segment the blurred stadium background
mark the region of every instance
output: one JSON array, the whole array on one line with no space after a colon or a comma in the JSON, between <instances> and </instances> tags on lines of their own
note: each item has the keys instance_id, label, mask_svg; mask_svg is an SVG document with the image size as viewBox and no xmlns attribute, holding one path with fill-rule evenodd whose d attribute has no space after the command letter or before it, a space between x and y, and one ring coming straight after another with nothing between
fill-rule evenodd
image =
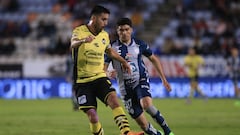
<instances>
[{"instance_id":1,"label":"blurred stadium background","mask_svg":"<svg viewBox=\"0 0 240 135\"><path fill-rule=\"evenodd\" d=\"M240 21L239 17L240 11L240 2L236 0L133 0L129 1L125 0L23 0L0 0L0 57L0 98L32 99L36 98L45 99L52 97L69 97L71 94L71 86L66 81L66 72L67 68L66 63L69 58L69 44L72 29L77 26L86 23L89 19L89 13L91 8L96 4L102 4L111 10L111 14L109 24L106 29L110 34L112 41L116 38L115 28L114 25L118 17L126 16L132 19L135 31L134 36L143 39L149 44L151 48L160 58L166 75L172 84L173 91L169 95L161 85L159 79L153 79L152 88L154 97L178 97L182 98L188 96L189 87L186 78L186 69L183 64L183 56L187 53L187 49L194 46L201 55L203 55L206 62L206 66L200 69L200 86L209 97L219 97L230 98L234 96L233 86L231 82L228 78L228 73L225 60L229 55L230 48L235 47L239 48L240 42ZM151 78L156 78L157 74L150 64L147 61Z\"/></svg>"},{"instance_id":2,"label":"blurred stadium background","mask_svg":"<svg viewBox=\"0 0 240 135\"><path fill-rule=\"evenodd\" d=\"M109 24L106 30L110 33L110 37L113 41L116 37L114 26L118 17L126 16L132 19L134 26L134 36L143 39L149 44L151 48L160 58L164 71L172 86L173 90L171 93L167 93L151 64L146 60L151 78L151 89L157 105L163 112L176 134L195 135L205 134L206 135L234 135L239 134L239 105L236 101L238 107L234 106L234 89L226 68L226 59L229 55L230 48L235 47L239 48L240 42L240 1L236 0L0 0L0 119L0 135L54 135L69 134L69 135L82 133L89 134L86 117L81 116L81 122L78 121L78 114L72 113L70 100L71 94L71 86L68 81L67 70L67 64L69 57L69 44L72 29L77 26L86 23L89 19L89 13L92 7L96 4L100 4L105 6L110 9L111 13ZM206 104L197 99L192 105L186 106L183 101L187 96L189 92L189 85L186 76L187 69L183 66L183 58L186 53L188 48L193 46L197 48L198 52L204 57L206 65L200 69L200 86L205 94L210 98ZM105 108L99 111L108 134L117 134L118 130L112 128L113 126L109 119L108 113ZM132 120L133 129L138 129ZM116 82L113 80L114 87L118 88ZM33 100L17 100L19 99L35 99Z\"/></svg>"}]
</instances>

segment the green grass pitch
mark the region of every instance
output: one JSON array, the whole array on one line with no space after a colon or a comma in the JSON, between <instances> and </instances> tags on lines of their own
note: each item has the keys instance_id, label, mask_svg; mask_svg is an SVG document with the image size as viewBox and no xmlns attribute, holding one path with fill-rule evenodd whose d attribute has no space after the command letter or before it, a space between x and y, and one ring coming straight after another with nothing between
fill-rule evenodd
<instances>
[{"instance_id":1,"label":"green grass pitch","mask_svg":"<svg viewBox=\"0 0 240 135\"><path fill-rule=\"evenodd\" d=\"M0 99L0 135L90 135L88 121L84 113L80 112L74 112L71 107L71 103L70 99L60 99L38 100L6 100ZM240 105L235 105L236 101L240 102L240 100L232 99L210 99L206 102L200 99L195 99L191 105L186 105L184 99L154 99L154 103L160 110L176 135L240 135ZM114 123L110 108L107 108L100 102L98 112L106 135L120 135L119 131ZM132 129L136 131L140 131L140 129L133 120L131 120L129 114L128 116ZM153 121L148 115L148 118L152 123ZM160 128L154 123L154 127Z\"/></svg>"}]
</instances>

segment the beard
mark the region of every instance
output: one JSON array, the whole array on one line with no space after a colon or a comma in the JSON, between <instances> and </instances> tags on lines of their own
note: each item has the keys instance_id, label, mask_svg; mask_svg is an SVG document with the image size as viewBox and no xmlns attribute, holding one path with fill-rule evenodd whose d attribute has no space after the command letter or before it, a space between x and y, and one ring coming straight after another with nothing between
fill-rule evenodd
<instances>
[{"instance_id":1,"label":"beard","mask_svg":"<svg viewBox=\"0 0 240 135\"><path fill-rule=\"evenodd\" d=\"M96 34L100 33L103 29L103 27L96 25L94 26Z\"/></svg>"}]
</instances>

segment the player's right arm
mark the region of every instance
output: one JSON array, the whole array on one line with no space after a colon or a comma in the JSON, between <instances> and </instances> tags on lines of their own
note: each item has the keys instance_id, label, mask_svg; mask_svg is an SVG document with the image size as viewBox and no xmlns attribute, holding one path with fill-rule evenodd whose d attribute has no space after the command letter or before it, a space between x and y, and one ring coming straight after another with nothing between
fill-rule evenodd
<instances>
[{"instance_id":1,"label":"player's right arm","mask_svg":"<svg viewBox=\"0 0 240 135\"><path fill-rule=\"evenodd\" d=\"M78 47L84 43L88 43L92 42L92 41L95 37L91 35L85 38L80 39L76 37L72 37L71 40L71 48L77 48Z\"/></svg>"},{"instance_id":2,"label":"player's right arm","mask_svg":"<svg viewBox=\"0 0 240 135\"><path fill-rule=\"evenodd\" d=\"M80 31L76 29L73 31L73 33L71 39L71 48L76 48L80 46L84 43L88 43L93 42L91 41L95 39L96 38L92 35L90 35L84 38L79 38L79 35Z\"/></svg>"}]
</instances>

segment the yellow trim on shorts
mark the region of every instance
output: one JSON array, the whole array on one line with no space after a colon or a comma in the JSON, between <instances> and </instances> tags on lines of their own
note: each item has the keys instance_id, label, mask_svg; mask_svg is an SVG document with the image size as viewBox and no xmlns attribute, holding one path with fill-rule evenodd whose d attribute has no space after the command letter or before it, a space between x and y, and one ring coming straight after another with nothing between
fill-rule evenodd
<instances>
[{"instance_id":1,"label":"yellow trim on shorts","mask_svg":"<svg viewBox=\"0 0 240 135\"><path fill-rule=\"evenodd\" d=\"M80 106L79 109L84 109L93 108L97 108L94 106Z\"/></svg>"}]
</instances>

